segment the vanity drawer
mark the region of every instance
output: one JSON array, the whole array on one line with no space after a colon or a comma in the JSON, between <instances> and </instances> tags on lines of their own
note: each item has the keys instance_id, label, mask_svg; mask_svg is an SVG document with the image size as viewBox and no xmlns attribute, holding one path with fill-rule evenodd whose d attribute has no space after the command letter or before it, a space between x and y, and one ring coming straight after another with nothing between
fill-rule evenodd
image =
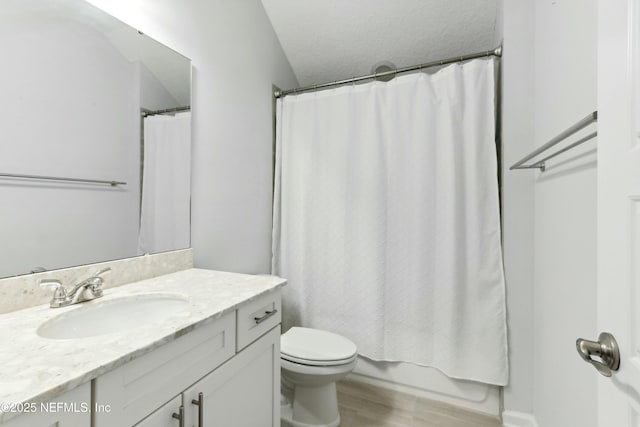
<instances>
[{"instance_id":1,"label":"vanity drawer","mask_svg":"<svg viewBox=\"0 0 640 427\"><path fill-rule=\"evenodd\" d=\"M239 307L237 311L237 332L236 351L240 351L248 345L259 338L281 322L281 293L279 289L265 294L250 302Z\"/></svg>"},{"instance_id":2,"label":"vanity drawer","mask_svg":"<svg viewBox=\"0 0 640 427\"><path fill-rule=\"evenodd\" d=\"M201 378L235 355L235 312L230 312L221 318L198 328L155 350L150 353L135 359L116 369L94 380L94 396L96 404L107 404L113 409L108 412L95 412L95 427L130 426L141 420Z\"/></svg>"}]
</instances>

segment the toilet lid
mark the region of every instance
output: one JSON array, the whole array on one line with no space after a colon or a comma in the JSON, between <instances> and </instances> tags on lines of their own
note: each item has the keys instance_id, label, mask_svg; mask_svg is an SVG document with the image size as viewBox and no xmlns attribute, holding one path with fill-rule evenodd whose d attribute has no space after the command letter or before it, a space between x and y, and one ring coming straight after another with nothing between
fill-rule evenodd
<instances>
[{"instance_id":1,"label":"toilet lid","mask_svg":"<svg viewBox=\"0 0 640 427\"><path fill-rule=\"evenodd\" d=\"M352 341L342 336L326 331L308 328L294 327L281 336L281 354L283 358L296 362L310 364L334 364L329 362L347 362L351 359L355 358L357 351L357 347Z\"/></svg>"}]
</instances>

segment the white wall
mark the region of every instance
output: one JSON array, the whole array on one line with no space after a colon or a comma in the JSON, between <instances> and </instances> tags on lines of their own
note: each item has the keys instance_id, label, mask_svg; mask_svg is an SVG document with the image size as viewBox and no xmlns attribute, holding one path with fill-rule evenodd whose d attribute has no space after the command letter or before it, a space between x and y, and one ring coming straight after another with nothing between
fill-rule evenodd
<instances>
[{"instance_id":1,"label":"white wall","mask_svg":"<svg viewBox=\"0 0 640 427\"><path fill-rule=\"evenodd\" d=\"M496 47L503 42L504 34L504 0L496 0L496 18L494 28L494 42L493 46Z\"/></svg>"},{"instance_id":2,"label":"white wall","mask_svg":"<svg viewBox=\"0 0 640 427\"><path fill-rule=\"evenodd\" d=\"M195 0L188 2L177 0L91 0L94 4L193 60L193 98L192 102L193 136L192 241L196 267L251 273L265 273L270 271L272 180L272 83L284 89L297 87L297 82L259 0Z\"/></svg>"},{"instance_id":3,"label":"white wall","mask_svg":"<svg viewBox=\"0 0 640 427\"><path fill-rule=\"evenodd\" d=\"M139 90L133 66L105 39L92 28L72 21L24 20L4 22L1 35L3 61L0 73L0 91L5 101L0 106L2 121L2 143L0 147L0 172L18 174L125 181L128 185L116 188L94 185L16 180L1 180L0 187L2 227L0 231L0 277L28 273L37 266L51 269L136 255L139 198L138 135Z\"/></svg>"},{"instance_id":4,"label":"white wall","mask_svg":"<svg viewBox=\"0 0 640 427\"><path fill-rule=\"evenodd\" d=\"M596 372L579 358L575 349L575 338L596 336L596 168L595 143L591 142L553 162L544 174L533 172L535 178L535 209L534 358L535 362L534 397L534 412L539 425L547 427L577 425L585 427L596 426ZM539 145L597 108L597 0L548 0L536 2L535 21L535 142Z\"/></svg>"},{"instance_id":5,"label":"white wall","mask_svg":"<svg viewBox=\"0 0 640 427\"><path fill-rule=\"evenodd\" d=\"M141 108L154 111L186 106L180 104L144 64L137 62L135 65L139 74L140 96L140 104Z\"/></svg>"},{"instance_id":6,"label":"white wall","mask_svg":"<svg viewBox=\"0 0 640 427\"><path fill-rule=\"evenodd\" d=\"M526 0L509 0L504 3L503 29L504 33L502 65L502 208L504 263L507 292L507 309L510 369L510 383L504 390L504 406L506 410L528 413L533 412L533 370L534 366L533 349L533 305L534 205L533 171L509 171L510 166L533 149L533 135L535 100L534 82L534 2Z\"/></svg>"},{"instance_id":7,"label":"white wall","mask_svg":"<svg viewBox=\"0 0 640 427\"><path fill-rule=\"evenodd\" d=\"M505 2L504 115L504 216L505 260L507 276L512 378L510 386L505 389L505 407L507 411L532 412L540 427L596 426L596 373L578 357L575 348L575 338L596 336L596 160L593 142L548 162L547 171L507 171L508 167L519 158L596 109L596 0L548 0L535 2L520 0ZM529 245L533 231L533 246ZM528 259L533 259L533 270Z\"/></svg>"}]
</instances>

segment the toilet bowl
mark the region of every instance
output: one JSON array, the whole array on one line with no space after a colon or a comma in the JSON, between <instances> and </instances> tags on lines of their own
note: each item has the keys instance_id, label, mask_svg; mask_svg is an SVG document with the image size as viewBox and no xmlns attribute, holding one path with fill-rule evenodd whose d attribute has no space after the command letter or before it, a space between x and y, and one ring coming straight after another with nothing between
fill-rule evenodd
<instances>
[{"instance_id":1,"label":"toilet bowl","mask_svg":"<svg viewBox=\"0 0 640 427\"><path fill-rule=\"evenodd\" d=\"M355 344L346 338L331 332L308 328L294 327L281 336L281 361L282 393L281 418L283 427L339 427L340 421L337 401L336 382L352 371L356 365L357 349Z\"/></svg>"}]
</instances>

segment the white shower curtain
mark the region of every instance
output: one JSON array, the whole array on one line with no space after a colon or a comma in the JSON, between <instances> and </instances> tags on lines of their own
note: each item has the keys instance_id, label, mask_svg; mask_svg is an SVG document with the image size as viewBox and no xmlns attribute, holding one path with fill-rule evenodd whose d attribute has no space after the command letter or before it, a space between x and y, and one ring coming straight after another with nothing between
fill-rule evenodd
<instances>
[{"instance_id":1,"label":"white shower curtain","mask_svg":"<svg viewBox=\"0 0 640 427\"><path fill-rule=\"evenodd\" d=\"M144 159L141 216L138 246L138 254L153 253L190 247L190 198L191 176L191 112L185 112L174 116L162 115L149 116L144 119Z\"/></svg>"},{"instance_id":2,"label":"white shower curtain","mask_svg":"<svg viewBox=\"0 0 640 427\"><path fill-rule=\"evenodd\" d=\"M277 112L276 190L274 202L273 272L288 279L289 284L284 290L285 326L300 325L333 331L354 340L361 354L375 360L402 361L435 367L454 378L467 379L504 386L508 379L504 278L502 264L495 136L494 60L478 60L447 67L432 75L418 74L400 76L388 83L377 82L285 97L279 101Z\"/></svg>"}]
</instances>

